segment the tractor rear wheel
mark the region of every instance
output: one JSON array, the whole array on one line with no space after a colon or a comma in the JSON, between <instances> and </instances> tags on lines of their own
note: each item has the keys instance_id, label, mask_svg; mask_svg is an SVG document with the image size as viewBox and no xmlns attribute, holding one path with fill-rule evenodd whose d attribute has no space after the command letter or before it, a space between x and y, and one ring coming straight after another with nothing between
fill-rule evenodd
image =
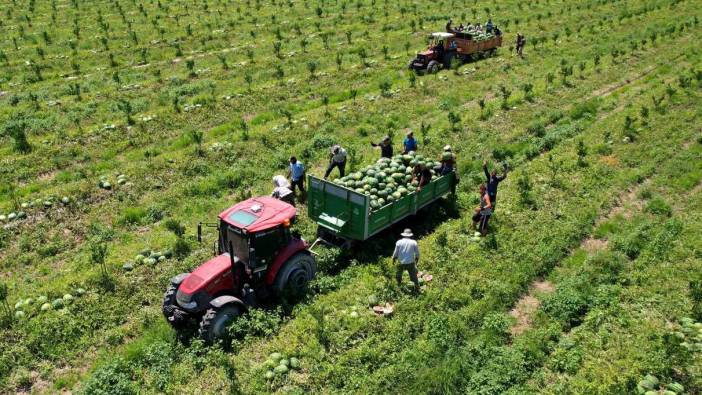
<instances>
[{"instance_id":1,"label":"tractor rear wheel","mask_svg":"<svg viewBox=\"0 0 702 395\"><path fill-rule=\"evenodd\" d=\"M302 253L298 253L289 259L282 267L277 275L274 285L274 289L278 295L287 298L299 299L307 291L308 283L315 277L316 271L316 264L315 260L310 254Z\"/></svg>"},{"instance_id":2,"label":"tractor rear wheel","mask_svg":"<svg viewBox=\"0 0 702 395\"><path fill-rule=\"evenodd\" d=\"M219 339L227 340L229 337L228 328L232 322L240 316L241 316L241 309L237 306L230 303L219 308L209 308L201 320L198 332L199 337L209 344L214 342Z\"/></svg>"}]
</instances>

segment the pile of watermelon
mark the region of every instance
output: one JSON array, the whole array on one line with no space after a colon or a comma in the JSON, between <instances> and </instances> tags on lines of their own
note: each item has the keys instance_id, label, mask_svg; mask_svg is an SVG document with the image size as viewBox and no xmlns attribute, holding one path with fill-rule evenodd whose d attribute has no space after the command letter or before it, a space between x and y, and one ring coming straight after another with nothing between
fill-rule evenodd
<instances>
[{"instance_id":1,"label":"pile of watermelon","mask_svg":"<svg viewBox=\"0 0 702 395\"><path fill-rule=\"evenodd\" d=\"M376 210L404 197L416 190L418 180L413 180L413 170L416 165L425 165L435 175L434 168L441 166L440 162L426 159L421 155L412 151L405 155L397 155L392 158L381 158L374 165L370 165L357 172L352 173L347 176L333 180L335 184L348 188L364 195L369 196L371 209Z\"/></svg>"},{"instance_id":2,"label":"pile of watermelon","mask_svg":"<svg viewBox=\"0 0 702 395\"><path fill-rule=\"evenodd\" d=\"M85 289L81 288L76 288L74 294L68 293L56 298L51 301L49 301L48 297L43 295L36 298L19 299L14 306L15 310L15 319L22 319L35 312L45 312L51 310L62 310L72 303L76 297L80 297L86 293Z\"/></svg>"},{"instance_id":3,"label":"pile of watermelon","mask_svg":"<svg viewBox=\"0 0 702 395\"><path fill-rule=\"evenodd\" d=\"M666 384L661 383L658 378L649 374L637 383L637 392L642 395L675 395L684 393L685 389L681 384L674 382Z\"/></svg>"},{"instance_id":4,"label":"pile of watermelon","mask_svg":"<svg viewBox=\"0 0 702 395\"><path fill-rule=\"evenodd\" d=\"M284 354L274 351L264 363L266 369L264 376L267 380L271 380L277 376L285 376L291 369L296 370L301 368L300 361L295 357L287 358Z\"/></svg>"},{"instance_id":5,"label":"pile of watermelon","mask_svg":"<svg viewBox=\"0 0 702 395\"><path fill-rule=\"evenodd\" d=\"M689 317L681 318L680 327L672 333L680 342L680 346L692 352L697 352L702 351L702 322L696 322Z\"/></svg>"}]
</instances>

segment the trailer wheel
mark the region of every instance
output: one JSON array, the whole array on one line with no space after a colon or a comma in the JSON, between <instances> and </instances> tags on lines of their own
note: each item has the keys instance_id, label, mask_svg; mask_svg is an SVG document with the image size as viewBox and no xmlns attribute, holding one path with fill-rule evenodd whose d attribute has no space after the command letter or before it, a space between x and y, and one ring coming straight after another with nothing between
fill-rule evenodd
<instances>
[{"instance_id":1,"label":"trailer wheel","mask_svg":"<svg viewBox=\"0 0 702 395\"><path fill-rule=\"evenodd\" d=\"M279 296L286 298L298 299L306 293L308 284L315 276L317 268L315 260L310 254L304 253L298 253L289 259L280 270L277 275L274 285L274 289Z\"/></svg>"}]
</instances>

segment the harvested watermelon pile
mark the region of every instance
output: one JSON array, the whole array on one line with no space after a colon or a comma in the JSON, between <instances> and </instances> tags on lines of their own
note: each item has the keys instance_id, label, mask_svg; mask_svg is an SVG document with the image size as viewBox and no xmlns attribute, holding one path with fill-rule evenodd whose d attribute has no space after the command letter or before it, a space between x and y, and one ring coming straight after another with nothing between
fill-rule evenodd
<instances>
[{"instance_id":1,"label":"harvested watermelon pile","mask_svg":"<svg viewBox=\"0 0 702 395\"><path fill-rule=\"evenodd\" d=\"M427 159L412 151L405 155L397 155L392 158L380 158L374 165L370 165L357 172L352 173L347 176L334 180L334 183L370 197L370 203L371 209L376 210L404 197L417 189L418 182L413 176L413 170L416 165L425 166L430 169L431 175L436 176L435 168L441 166L440 162Z\"/></svg>"}]
</instances>

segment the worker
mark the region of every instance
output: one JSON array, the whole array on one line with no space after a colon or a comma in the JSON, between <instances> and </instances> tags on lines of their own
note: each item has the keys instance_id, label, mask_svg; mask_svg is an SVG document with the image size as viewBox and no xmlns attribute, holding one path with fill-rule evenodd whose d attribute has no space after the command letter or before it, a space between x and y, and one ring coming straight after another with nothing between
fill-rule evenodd
<instances>
[{"instance_id":1,"label":"worker","mask_svg":"<svg viewBox=\"0 0 702 395\"><path fill-rule=\"evenodd\" d=\"M490 17L488 20L488 21L485 26L485 29L487 33L492 33L493 29L494 29L494 25Z\"/></svg>"},{"instance_id":2,"label":"worker","mask_svg":"<svg viewBox=\"0 0 702 395\"><path fill-rule=\"evenodd\" d=\"M523 57L523 51L526 40L524 36L520 33L517 34L516 51L518 55L518 56Z\"/></svg>"},{"instance_id":3,"label":"worker","mask_svg":"<svg viewBox=\"0 0 702 395\"><path fill-rule=\"evenodd\" d=\"M487 233L487 229L489 219L492 213L493 206L485 184L481 184L479 188L480 194L480 204L475 210L473 217L472 216L473 223L478 225L478 230L484 237Z\"/></svg>"},{"instance_id":4,"label":"worker","mask_svg":"<svg viewBox=\"0 0 702 395\"><path fill-rule=\"evenodd\" d=\"M464 29L464 25L461 23L460 23L457 29L457 31L462 32Z\"/></svg>"},{"instance_id":5,"label":"worker","mask_svg":"<svg viewBox=\"0 0 702 395\"><path fill-rule=\"evenodd\" d=\"M494 210L496 203L496 196L497 192L498 184L506 178L508 170L506 163L504 164L503 169L503 174L500 176L498 176L496 171L488 172L487 164L487 160L483 160L483 167L484 173L486 177L487 183L487 190L490 197L492 210Z\"/></svg>"},{"instance_id":6,"label":"worker","mask_svg":"<svg viewBox=\"0 0 702 395\"><path fill-rule=\"evenodd\" d=\"M411 151L416 151L418 147L417 143L415 139L411 130L409 130L406 134L406 136L403 142L403 154L407 154Z\"/></svg>"},{"instance_id":7,"label":"worker","mask_svg":"<svg viewBox=\"0 0 702 395\"><path fill-rule=\"evenodd\" d=\"M294 194L296 186L300 190L301 194L300 202L304 202L304 196L305 192L304 185L305 173L305 169L303 164L297 160L295 156L291 156L289 162L288 176L291 182L291 189Z\"/></svg>"},{"instance_id":8,"label":"worker","mask_svg":"<svg viewBox=\"0 0 702 395\"><path fill-rule=\"evenodd\" d=\"M443 149L441 160L440 162L441 164L437 172L438 174L442 176L451 172L455 171L455 155L452 151L452 147L450 145L446 145Z\"/></svg>"},{"instance_id":9,"label":"worker","mask_svg":"<svg viewBox=\"0 0 702 395\"><path fill-rule=\"evenodd\" d=\"M390 136L386 135L381 142L376 144L376 143L371 142L371 146L375 147L379 147L381 152L381 158L392 158L393 154L393 148L391 142Z\"/></svg>"},{"instance_id":10,"label":"worker","mask_svg":"<svg viewBox=\"0 0 702 395\"><path fill-rule=\"evenodd\" d=\"M501 36L502 34L501 30L496 26L494 28L494 32L495 36Z\"/></svg>"},{"instance_id":11,"label":"worker","mask_svg":"<svg viewBox=\"0 0 702 395\"><path fill-rule=\"evenodd\" d=\"M290 188L291 185L285 177L281 175L277 175L273 177L274 190L270 196L295 206L295 196L293 192Z\"/></svg>"},{"instance_id":12,"label":"worker","mask_svg":"<svg viewBox=\"0 0 702 395\"><path fill-rule=\"evenodd\" d=\"M324 179L327 179L330 174L335 167L338 167L340 176L342 178L345 174L345 170L347 155L347 151L339 145L334 145L331 149L330 158L330 162L324 176Z\"/></svg>"},{"instance_id":13,"label":"worker","mask_svg":"<svg viewBox=\"0 0 702 395\"><path fill-rule=\"evenodd\" d=\"M452 21L453 20L449 19L446 25L446 32L452 32L453 28L452 30Z\"/></svg>"},{"instance_id":14,"label":"worker","mask_svg":"<svg viewBox=\"0 0 702 395\"><path fill-rule=\"evenodd\" d=\"M449 145L444 146L441 160L439 168L437 172L440 176L446 175L454 171L454 179L451 185L451 193L455 195L456 191L456 187L459 182L459 178L458 173L456 170L456 156L452 151L452 147Z\"/></svg>"},{"instance_id":15,"label":"worker","mask_svg":"<svg viewBox=\"0 0 702 395\"><path fill-rule=\"evenodd\" d=\"M413 181L417 181L417 192L419 190L430 182L432 177L432 174L429 168L425 165L416 164L413 170Z\"/></svg>"},{"instance_id":16,"label":"worker","mask_svg":"<svg viewBox=\"0 0 702 395\"><path fill-rule=\"evenodd\" d=\"M395 248L392 256L393 262L399 261L396 277L399 287L402 283L402 276L405 270L407 271L411 280L414 284L414 288L417 293L420 289L417 274L417 264L420 255L418 245L416 241L412 239L413 235L411 229L407 228L401 233L402 238L396 242Z\"/></svg>"}]
</instances>

